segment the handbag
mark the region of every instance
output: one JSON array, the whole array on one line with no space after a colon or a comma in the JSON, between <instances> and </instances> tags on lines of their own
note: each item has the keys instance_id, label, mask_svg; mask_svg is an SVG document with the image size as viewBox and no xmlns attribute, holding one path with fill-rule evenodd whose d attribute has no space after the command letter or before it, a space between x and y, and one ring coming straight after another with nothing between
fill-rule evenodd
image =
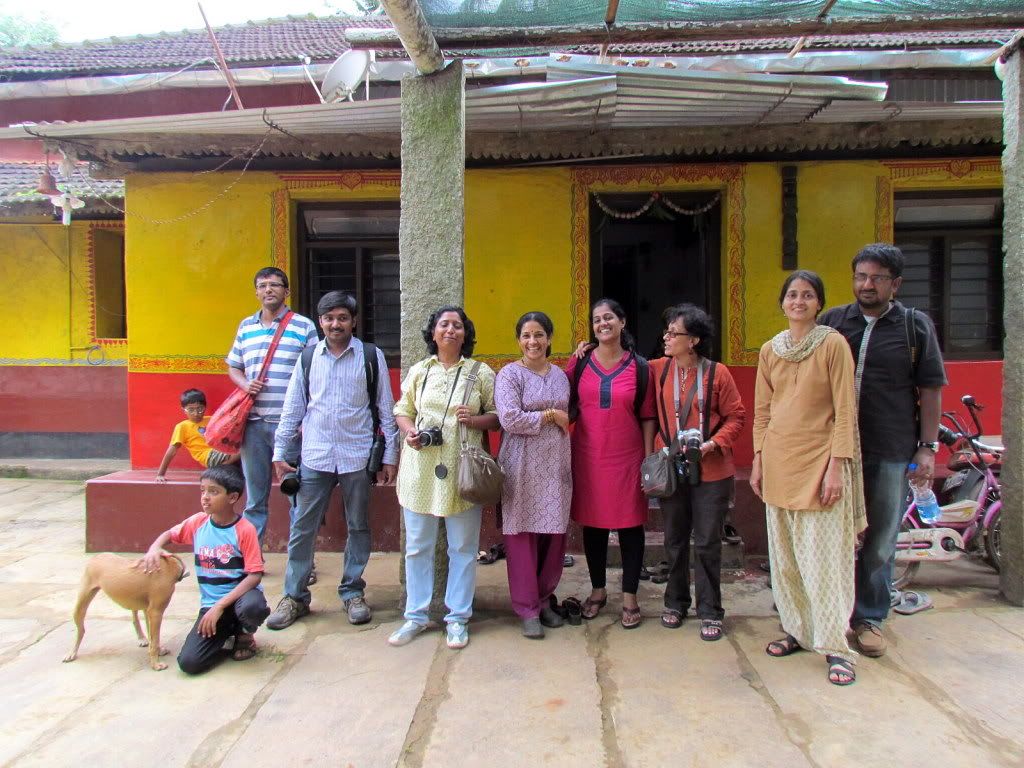
<instances>
[{"instance_id":1,"label":"handbag","mask_svg":"<svg viewBox=\"0 0 1024 768\"><path fill-rule=\"evenodd\" d=\"M457 475L457 489L461 498L472 503L487 506L493 505L499 502L505 477L500 467L494 459L482 446L468 444L468 432L466 426L460 422L459 428L460 440L460 450ZM462 404L467 406L481 362L477 361L473 365L466 377Z\"/></svg>"},{"instance_id":2,"label":"handbag","mask_svg":"<svg viewBox=\"0 0 1024 768\"><path fill-rule=\"evenodd\" d=\"M676 492L678 485L678 474L676 468L677 455L679 451L678 441L669 435L663 425L668 425L667 415L662 394L669 367L674 364L670 361L664 368L660 380L661 387L657 397L661 416L659 427L666 447L660 449L644 458L641 465L641 485L644 495L655 498L668 498ZM696 384L690 389L685 404L680 412L676 412L677 429L682 430L681 414L689 412L697 388ZM678 408L678 398L676 402Z\"/></svg>"},{"instance_id":3,"label":"handbag","mask_svg":"<svg viewBox=\"0 0 1024 768\"><path fill-rule=\"evenodd\" d=\"M215 411L208 422L204 436L208 445L215 450L232 455L240 452L247 421L254 404L254 398L251 394L236 387ZM269 346L258 376L256 380L263 380L283 333L294 313L290 309L282 318Z\"/></svg>"}]
</instances>

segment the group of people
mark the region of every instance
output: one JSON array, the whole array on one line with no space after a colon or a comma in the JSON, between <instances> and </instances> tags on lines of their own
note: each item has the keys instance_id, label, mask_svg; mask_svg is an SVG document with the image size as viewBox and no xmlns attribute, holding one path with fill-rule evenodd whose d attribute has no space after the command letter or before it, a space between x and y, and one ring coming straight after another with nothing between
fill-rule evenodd
<instances>
[{"instance_id":1,"label":"group of people","mask_svg":"<svg viewBox=\"0 0 1024 768\"><path fill-rule=\"evenodd\" d=\"M663 357L648 361L638 354L621 305L611 298L598 299L591 309L593 340L579 347L564 370L549 362L555 328L545 312L526 312L514 326L521 356L496 373L472 357L477 333L463 308L445 305L431 314L423 330L426 357L409 368L395 404L381 351L355 337L359 309L350 294L328 292L316 307L325 339L318 341L312 322L287 310L288 282L283 272L268 267L255 275L261 310L242 322L227 362L232 380L256 399L240 453L247 497L244 515L235 517L236 539L263 541L272 471L299 474L299 489L292 510L284 593L275 610L234 612L242 583L257 589L263 561L249 546L230 561L238 569L217 579L218 595L204 596L196 633L204 643L201 664L191 647L187 672L214 663L226 636L236 633L236 658L247 658L258 621L280 630L308 613L315 538L332 489L341 486L348 532L340 591L350 623L370 622L363 575L370 551L368 463L378 440L384 443L375 480L396 485L405 528L405 619L387 641L401 647L427 629L439 518L443 517L449 550L445 592L447 645L462 649L469 641L482 508L460 497L456 480L461 445L502 430L498 462L505 474L500 512L511 601L526 638L539 638L564 621L554 594L561 578L570 518L580 526L592 590L579 607L583 618L594 619L608 604L606 572L610 531L616 531L622 562L620 625L631 630L643 622L637 596L643 561L649 502L640 483L643 457L688 445L674 492L660 500L668 565L661 626L679 629L691 608L690 570L692 564L700 639L717 642L726 633L721 588L721 532L737 474L732 454L748 415L728 367L708 359L715 329L706 311L689 303L664 311ZM766 653L780 658L805 648L825 655L832 684L852 684L856 654L846 639L851 626L860 652L878 657L886 650L880 627L888 613L893 559L909 463L916 475L931 479L944 371L934 329L927 317L894 301L904 263L895 246L874 243L853 258L855 302L821 315L826 293L820 277L802 269L787 277L778 301L789 326L760 349L753 414L754 458L749 484L766 505L773 593L786 636L767 645ZM147 562L152 567L164 542L188 543L196 522L170 530L156 541ZM259 375L271 339L282 322L288 323L264 378ZM203 477L231 470L216 455ZM203 615L213 608L226 629ZM224 518L212 522L223 540Z\"/></svg>"}]
</instances>

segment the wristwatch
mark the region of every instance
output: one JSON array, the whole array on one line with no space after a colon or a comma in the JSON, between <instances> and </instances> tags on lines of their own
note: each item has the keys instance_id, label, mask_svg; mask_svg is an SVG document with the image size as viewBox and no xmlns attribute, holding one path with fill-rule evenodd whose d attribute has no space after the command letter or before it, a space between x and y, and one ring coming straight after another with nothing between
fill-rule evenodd
<instances>
[{"instance_id":1,"label":"wristwatch","mask_svg":"<svg viewBox=\"0 0 1024 768\"><path fill-rule=\"evenodd\" d=\"M939 449L939 441L926 442L928 441L918 441L917 446L919 448L926 448L930 450L934 453L937 453Z\"/></svg>"}]
</instances>

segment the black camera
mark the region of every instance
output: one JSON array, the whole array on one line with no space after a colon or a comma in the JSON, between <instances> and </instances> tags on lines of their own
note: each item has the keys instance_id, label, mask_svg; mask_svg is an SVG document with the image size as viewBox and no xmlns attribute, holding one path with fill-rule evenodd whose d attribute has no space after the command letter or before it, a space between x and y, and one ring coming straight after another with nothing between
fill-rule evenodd
<instances>
[{"instance_id":1,"label":"black camera","mask_svg":"<svg viewBox=\"0 0 1024 768\"><path fill-rule=\"evenodd\" d=\"M676 469L678 475L691 485L697 485L701 483L702 434L700 430L692 428L678 433L677 438L681 452L676 455Z\"/></svg>"},{"instance_id":2,"label":"black camera","mask_svg":"<svg viewBox=\"0 0 1024 768\"><path fill-rule=\"evenodd\" d=\"M424 447L439 446L443 444L442 429L439 427L428 427L419 431L419 440L421 448Z\"/></svg>"}]
</instances>

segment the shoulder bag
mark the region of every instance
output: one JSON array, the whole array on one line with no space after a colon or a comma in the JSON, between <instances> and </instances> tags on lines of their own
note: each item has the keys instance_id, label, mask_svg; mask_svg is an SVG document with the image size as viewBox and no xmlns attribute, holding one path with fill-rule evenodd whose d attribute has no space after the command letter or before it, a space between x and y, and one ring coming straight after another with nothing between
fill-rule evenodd
<instances>
[{"instance_id":1,"label":"shoulder bag","mask_svg":"<svg viewBox=\"0 0 1024 768\"><path fill-rule=\"evenodd\" d=\"M664 397L659 393L657 398L660 414L659 427L665 447L645 457L641 465L641 486L645 495L656 498L668 498L676 492L678 485L678 474L676 468L676 458L679 451L678 440L667 431L668 420L664 404ZM678 432L683 430L683 414L689 413L703 369L700 365L694 384L688 394L684 405L679 410L678 387L678 379L676 379L676 424ZM669 360L662 372L660 379L661 389L663 393L669 367L675 365L674 361Z\"/></svg>"},{"instance_id":2,"label":"shoulder bag","mask_svg":"<svg viewBox=\"0 0 1024 768\"><path fill-rule=\"evenodd\" d=\"M504 474L494 458L481 446L469 444L467 427L460 422L459 426L460 442L460 451L457 475L457 489L461 498L472 503L488 506L498 503L501 497ZM475 361L466 377L462 405L467 405L477 378L480 362Z\"/></svg>"},{"instance_id":3,"label":"shoulder bag","mask_svg":"<svg viewBox=\"0 0 1024 768\"><path fill-rule=\"evenodd\" d=\"M253 395L236 387L212 415L206 428L205 437L207 444L213 449L229 454L239 454L249 415L254 404ZM282 336L294 313L289 310L282 318L267 351L257 379L263 380Z\"/></svg>"}]
</instances>

